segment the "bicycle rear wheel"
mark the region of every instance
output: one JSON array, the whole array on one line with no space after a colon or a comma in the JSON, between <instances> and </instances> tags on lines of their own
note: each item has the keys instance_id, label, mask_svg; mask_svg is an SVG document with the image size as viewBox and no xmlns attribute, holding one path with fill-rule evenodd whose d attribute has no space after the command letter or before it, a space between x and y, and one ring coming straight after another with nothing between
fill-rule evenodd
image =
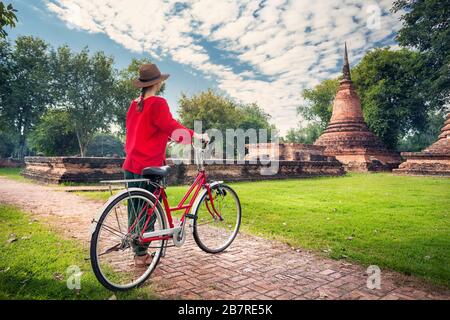
<instances>
[{"instance_id":1,"label":"bicycle rear wheel","mask_svg":"<svg viewBox=\"0 0 450 320\"><path fill-rule=\"evenodd\" d=\"M195 217L193 225L193 235L196 242L199 247L206 252L211 253L216 253L221 252L228 248L237 236L240 227L241 219L241 207L239 199L235 191L230 187L224 184L219 184L211 187L211 193L213 198L214 208L207 192L202 195L198 205L194 213Z\"/></svg>"},{"instance_id":2,"label":"bicycle rear wheel","mask_svg":"<svg viewBox=\"0 0 450 320\"><path fill-rule=\"evenodd\" d=\"M145 231L155 231L166 229L166 223L161 206L154 196L143 190L132 190L134 191L120 193L111 199L96 223L91 239L90 254L93 271L100 283L110 290L117 291L125 291L141 285L151 274L160 260L166 241L162 240L153 241L148 245L141 242L139 238L148 216L147 211L155 206L150 219L152 226ZM138 250L140 254L146 251L150 254L151 263L147 266L136 266L134 259ZM133 227L132 222L136 220L140 212L144 212Z\"/></svg>"}]
</instances>

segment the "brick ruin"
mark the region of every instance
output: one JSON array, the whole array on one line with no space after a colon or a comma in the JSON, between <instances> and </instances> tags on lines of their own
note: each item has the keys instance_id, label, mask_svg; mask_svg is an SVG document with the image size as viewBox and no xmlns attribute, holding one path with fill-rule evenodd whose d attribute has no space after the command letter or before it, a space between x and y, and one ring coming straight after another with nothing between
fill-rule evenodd
<instances>
[{"instance_id":1,"label":"brick ruin","mask_svg":"<svg viewBox=\"0 0 450 320\"><path fill-rule=\"evenodd\" d=\"M18 168L23 166L24 164L24 162L19 159L9 158L0 158L0 168Z\"/></svg>"},{"instance_id":2,"label":"brick ruin","mask_svg":"<svg viewBox=\"0 0 450 320\"><path fill-rule=\"evenodd\" d=\"M81 182L86 182L90 183L102 180L117 179L123 179L123 173L121 167L124 159L120 158L96 157L83 158L79 157L46 157L35 156L31 157L25 157L25 167L21 174L25 177L45 183Z\"/></svg>"},{"instance_id":3,"label":"brick ruin","mask_svg":"<svg viewBox=\"0 0 450 320\"><path fill-rule=\"evenodd\" d=\"M446 176L450 176L450 113L449 113L443 126L436 142L421 152L404 152L400 155L407 160L401 164L398 169L394 169L394 173L410 175L423 175Z\"/></svg>"},{"instance_id":4,"label":"brick ruin","mask_svg":"<svg viewBox=\"0 0 450 320\"><path fill-rule=\"evenodd\" d=\"M269 159L273 159L283 161L317 160L326 161L335 161L335 157L328 157L324 155L324 151L325 147L298 143L280 143L276 145L275 143L261 143L257 144L246 144L247 153L245 157L246 160ZM274 149L278 146L278 150Z\"/></svg>"},{"instance_id":5,"label":"brick ruin","mask_svg":"<svg viewBox=\"0 0 450 320\"><path fill-rule=\"evenodd\" d=\"M337 176L345 174L343 167L337 160L332 157L320 156L312 154L309 157L306 153L296 161L273 160L270 164L263 164L259 161L241 163L205 164L209 179L213 180L236 181L254 181L272 179L298 178L324 176ZM25 157L26 168L21 172L23 176L45 183L82 182L97 182L101 180L110 180L123 179L124 175L121 168L124 158L91 157L87 158L73 157ZM191 162L190 164L178 164L174 166L168 180L169 184L190 184L197 173L197 166Z\"/></svg>"},{"instance_id":6,"label":"brick ruin","mask_svg":"<svg viewBox=\"0 0 450 320\"><path fill-rule=\"evenodd\" d=\"M369 130L363 116L360 100L353 86L348 59L347 48L345 44L345 49L343 73L343 80L340 81L340 85L334 100L332 116L327 128L314 144L325 147L325 155L334 156L343 163L347 171L385 171L394 169L400 164L401 159L398 153L387 150L379 138Z\"/></svg>"}]
</instances>

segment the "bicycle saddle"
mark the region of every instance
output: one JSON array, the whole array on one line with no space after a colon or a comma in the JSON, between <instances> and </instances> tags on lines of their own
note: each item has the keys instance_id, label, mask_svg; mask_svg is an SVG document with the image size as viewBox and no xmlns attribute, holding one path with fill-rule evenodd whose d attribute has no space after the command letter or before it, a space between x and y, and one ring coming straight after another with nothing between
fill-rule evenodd
<instances>
[{"instance_id":1,"label":"bicycle saddle","mask_svg":"<svg viewBox=\"0 0 450 320\"><path fill-rule=\"evenodd\" d=\"M162 166L160 167L147 167L142 170L142 176L146 177L144 178L153 177L165 177L169 175L171 167L169 166Z\"/></svg>"}]
</instances>

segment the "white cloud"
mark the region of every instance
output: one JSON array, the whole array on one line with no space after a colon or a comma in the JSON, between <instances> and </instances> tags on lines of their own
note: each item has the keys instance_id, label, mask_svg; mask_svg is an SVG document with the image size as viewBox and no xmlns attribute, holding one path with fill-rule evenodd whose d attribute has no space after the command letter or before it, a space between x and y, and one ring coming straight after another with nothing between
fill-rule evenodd
<instances>
[{"instance_id":1,"label":"white cloud","mask_svg":"<svg viewBox=\"0 0 450 320\"><path fill-rule=\"evenodd\" d=\"M329 0L314 1L304 0L272 0L268 1L236 0L217 1L213 0L176 1L136 0L47 0L47 7L72 28L78 28L89 32L104 33L128 49L139 52L145 51L156 57L165 57L203 72L206 77L216 79L218 87L232 97L247 103L256 102L267 111L283 134L300 120L296 113L296 108L301 102L301 89L317 84L320 80L338 75L337 68L342 62L342 49L344 41L348 43L351 62L355 64L365 51L381 44L392 44L392 39L388 37L400 27L397 14L389 13L393 0L367 1L345 0L341 1ZM233 65L218 64L208 53L208 49L200 45L199 39L207 43L213 41L216 48L237 60ZM250 66L251 70L240 70L239 65ZM380 17L372 16L377 11L385 14ZM379 25L374 28L373 21L379 21Z\"/></svg>"}]
</instances>

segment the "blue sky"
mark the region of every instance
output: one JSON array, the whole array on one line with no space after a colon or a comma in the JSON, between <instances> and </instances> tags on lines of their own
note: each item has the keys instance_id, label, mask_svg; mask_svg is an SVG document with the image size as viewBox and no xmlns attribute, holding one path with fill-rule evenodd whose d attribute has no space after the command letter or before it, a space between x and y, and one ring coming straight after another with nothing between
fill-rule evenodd
<instances>
[{"instance_id":1,"label":"blue sky","mask_svg":"<svg viewBox=\"0 0 450 320\"><path fill-rule=\"evenodd\" d=\"M12 40L19 35L34 35L42 38L54 46L67 44L76 51L87 45L91 51L101 50L115 58L117 68L124 68L133 57L148 57L158 64L162 72L172 74L167 83L165 96L176 116L177 102L181 92L192 94L212 87L237 100L246 103L255 102L271 115L271 120L283 135L290 127L296 127L302 120L296 113L296 106L302 103L301 90L316 85L320 80L337 76L342 68L342 54L344 40L348 43L351 65L356 64L367 50L387 45L396 46L394 36L400 25L398 16L388 12L392 5L392 0L381 1L327 0L316 1L306 0L220 0L177 1L143 0L12 0L5 3L12 3L18 10L19 24L8 33Z\"/></svg>"}]
</instances>

